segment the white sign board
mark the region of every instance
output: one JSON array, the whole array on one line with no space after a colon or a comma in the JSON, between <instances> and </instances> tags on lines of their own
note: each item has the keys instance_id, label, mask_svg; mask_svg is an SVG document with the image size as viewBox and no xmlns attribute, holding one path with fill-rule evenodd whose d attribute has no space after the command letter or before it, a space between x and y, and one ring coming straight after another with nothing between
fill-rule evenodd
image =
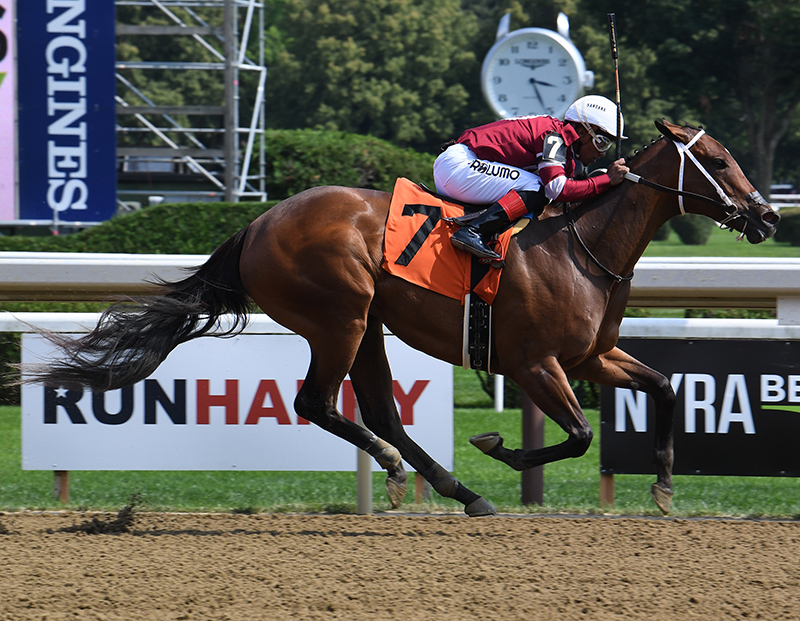
<instances>
[{"instance_id":1,"label":"white sign board","mask_svg":"<svg viewBox=\"0 0 800 621\"><path fill-rule=\"evenodd\" d=\"M29 385L22 389L22 462L25 470L250 470L297 471L303 470L354 471L357 453L353 446L297 416L292 405L308 368L311 353L305 340L294 334L247 334L228 339L204 338L180 345L149 378L127 389L95 394L88 391ZM453 469L453 367L412 349L393 336L386 337L386 346L394 378L394 397L408 434L445 468ZM22 363L36 363L55 355L51 345L39 335L25 334L22 340ZM339 398L339 411L353 420L356 406L350 381L346 380Z\"/></svg>"}]
</instances>

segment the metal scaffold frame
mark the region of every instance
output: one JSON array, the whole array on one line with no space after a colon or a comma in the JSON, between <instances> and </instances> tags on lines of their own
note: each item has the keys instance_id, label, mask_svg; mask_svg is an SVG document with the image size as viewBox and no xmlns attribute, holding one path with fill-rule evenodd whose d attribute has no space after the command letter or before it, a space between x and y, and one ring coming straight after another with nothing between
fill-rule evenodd
<instances>
[{"instance_id":1,"label":"metal scaffold frame","mask_svg":"<svg viewBox=\"0 0 800 621\"><path fill-rule=\"evenodd\" d=\"M265 179L266 164L264 138L265 124L264 93L267 71L264 61L264 5L256 0L115 0L115 6L136 6L152 8L171 24L165 25L116 24L116 37L141 36L184 36L193 38L215 61L209 62L186 62L167 59L132 62L116 60L117 96L117 135L148 134L148 146L121 146L117 146L118 170L134 159L138 165L166 166L196 177L200 176L214 189L194 192L180 191L181 197L191 193L200 199L214 195L227 201L266 200ZM128 70L151 70L221 72L224 80L224 101L217 105L157 105L146 93L146 85L138 84L124 74ZM242 72L254 72L258 80L255 92L246 101L241 98L239 77ZM220 118L218 126L190 126L185 118ZM209 137L224 134L223 149L208 147ZM246 103L252 111L243 125L241 109ZM153 194L152 190L125 190L123 194ZM213 26L207 18L217 10ZM169 196L169 189L157 193ZM117 198L121 209L127 206Z\"/></svg>"}]
</instances>

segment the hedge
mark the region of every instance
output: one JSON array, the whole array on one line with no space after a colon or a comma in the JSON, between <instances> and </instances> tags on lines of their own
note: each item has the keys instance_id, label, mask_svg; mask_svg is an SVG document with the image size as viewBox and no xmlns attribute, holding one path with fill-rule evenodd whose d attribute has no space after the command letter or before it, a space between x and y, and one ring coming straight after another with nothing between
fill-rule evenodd
<instances>
[{"instance_id":1,"label":"hedge","mask_svg":"<svg viewBox=\"0 0 800 621\"><path fill-rule=\"evenodd\" d=\"M696 214L686 214L671 219L670 222L672 228L677 234L683 243L687 245L705 245L708 241L714 228L716 225L713 220L704 216Z\"/></svg>"},{"instance_id":2,"label":"hedge","mask_svg":"<svg viewBox=\"0 0 800 621\"><path fill-rule=\"evenodd\" d=\"M800 208L782 208L780 211L781 220L780 224L777 228L774 238L776 242L788 242L793 246L800 246Z\"/></svg>"},{"instance_id":3,"label":"hedge","mask_svg":"<svg viewBox=\"0 0 800 621\"><path fill-rule=\"evenodd\" d=\"M266 132L267 158L267 191L270 198L283 199L310 187L322 185L337 185L391 191L397 177L405 177L433 188L433 163L436 154L424 154L408 149L402 149L380 139L341 132L306 130L272 130Z\"/></svg>"}]
</instances>

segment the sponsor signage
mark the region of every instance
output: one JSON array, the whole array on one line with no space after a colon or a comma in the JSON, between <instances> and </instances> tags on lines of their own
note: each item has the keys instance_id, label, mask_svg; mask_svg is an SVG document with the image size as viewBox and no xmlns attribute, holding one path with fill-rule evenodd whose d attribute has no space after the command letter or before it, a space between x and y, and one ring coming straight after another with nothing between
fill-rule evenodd
<instances>
[{"instance_id":1,"label":"sponsor signage","mask_svg":"<svg viewBox=\"0 0 800 621\"><path fill-rule=\"evenodd\" d=\"M664 374L670 381L677 397L675 412L675 474L782 476L800 476L800 454L796 446L800 431L800 343L788 341L621 339L618 347ZM654 473L653 456L655 414L652 401L644 393L627 389L602 387L601 392L601 471L608 473L635 474Z\"/></svg>"},{"instance_id":2,"label":"sponsor signage","mask_svg":"<svg viewBox=\"0 0 800 621\"><path fill-rule=\"evenodd\" d=\"M16 170L15 107L14 22L14 5L16 0L0 0L0 165L0 220L13 220L15 216L16 195L15 178Z\"/></svg>"},{"instance_id":3,"label":"sponsor signage","mask_svg":"<svg viewBox=\"0 0 800 621\"><path fill-rule=\"evenodd\" d=\"M19 158L19 218L24 219L92 222L109 219L116 211L115 71L115 20L114 3L107 0L27 0L17 3L17 68L23 78L18 82Z\"/></svg>"},{"instance_id":4,"label":"sponsor signage","mask_svg":"<svg viewBox=\"0 0 800 621\"><path fill-rule=\"evenodd\" d=\"M292 406L311 359L306 341L294 334L273 335L242 335L229 339L199 339L176 348L154 374L131 388L94 394L87 390L25 385L22 392L22 456L24 470L355 470L357 453L352 445L297 416ZM407 432L447 469L453 468L453 367L410 348L395 337L388 336L385 344L394 375L394 397ZM39 363L55 354L50 344L38 335L24 334L23 339L23 363ZM355 418L356 400L348 379L339 397L339 410L351 420Z\"/></svg>"}]
</instances>

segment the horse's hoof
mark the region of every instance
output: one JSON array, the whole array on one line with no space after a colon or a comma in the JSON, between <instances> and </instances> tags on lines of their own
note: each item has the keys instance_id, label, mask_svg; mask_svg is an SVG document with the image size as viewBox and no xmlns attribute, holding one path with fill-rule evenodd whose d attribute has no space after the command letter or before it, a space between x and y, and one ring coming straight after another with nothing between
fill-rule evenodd
<instances>
[{"instance_id":1,"label":"horse's hoof","mask_svg":"<svg viewBox=\"0 0 800 621\"><path fill-rule=\"evenodd\" d=\"M488 454L493 449L503 442L499 432L493 431L495 432L489 432L473 436L469 439L470 443L479 449L484 453Z\"/></svg>"},{"instance_id":2,"label":"horse's hoof","mask_svg":"<svg viewBox=\"0 0 800 621\"><path fill-rule=\"evenodd\" d=\"M671 504L673 495L673 490L659 486L657 482L651 485L651 495L654 501L663 514L668 514L671 508Z\"/></svg>"},{"instance_id":3,"label":"horse's hoof","mask_svg":"<svg viewBox=\"0 0 800 621\"><path fill-rule=\"evenodd\" d=\"M473 517L493 516L497 514L497 512L494 506L482 497L480 497L465 507L465 512L468 516Z\"/></svg>"},{"instance_id":4,"label":"horse's hoof","mask_svg":"<svg viewBox=\"0 0 800 621\"><path fill-rule=\"evenodd\" d=\"M407 492L407 477L400 480L399 477L388 476L386 480L386 487L387 495L391 505L392 509L398 508L402 503Z\"/></svg>"}]
</instances>

